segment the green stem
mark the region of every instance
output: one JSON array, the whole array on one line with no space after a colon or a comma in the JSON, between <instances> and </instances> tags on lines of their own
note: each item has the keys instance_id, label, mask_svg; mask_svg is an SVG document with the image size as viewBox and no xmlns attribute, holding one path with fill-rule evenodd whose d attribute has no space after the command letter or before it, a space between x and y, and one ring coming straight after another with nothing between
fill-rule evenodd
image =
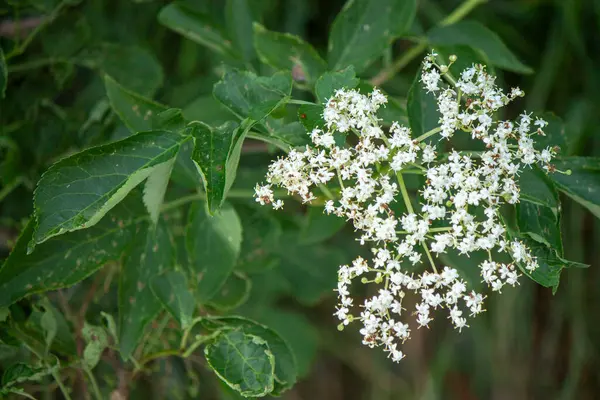
<instances>
[{"instance_id":1,"label":"green stem","mask_svg":"<svg viewBox=\"0 0 600 400\"><path fill-rule=\"evenodd\" d=\"M67 389L62 382L61 378L57 371L53 371L52 374L53 377L57 383L58 386L66 400L72 400L72 399Z\"/></svg>"},{"instance_id":2,"label":"green stem","mask_svg":"<svg viewBox=\"0 0 600 400\"><path fill-rule=\"evenodd\" d=\"M422 246L428 258L434 272L435 273L437 274L437 270L434 262L430 252L425 242L422 242Z\"/></svg>"},{"instance_id":3,"label":"green stem","mask_svg":"<svg viewBox=\"0 0 600 400\"><path fill-rule=\"evenodd\" d=\"M440 20L439 26L445 26L453 24L463 19L467 15L476 7L481 4L487 2L487 0L466 0L450 14L441 21Z\"/></svg>"},{"instance_id":4,"label":"green stem","mask_svg":"<svg viewBox=\"0 0 600 400\"><path fill-rule=\"evenodd\" d=\"M420 142L429 137L441 131L443 129L440 127L438 127L431 130L416 138L415 141Z\"/></svg>"},{"instance_id":5,"label":"green stem","mask_svg":"<svg viewBox=\"0 0 600 400\"><path fill-rule=\"evenodd\" d=\"M397 178L400 188L403 200L407 209L410 214L413 214L414 212L410 199L404 180L401 173L396 173Z\"/></svg>"},{"instance_id":6,"label":"green stem","mask_svg":"<svg viewBox=\"0 0 600 400\"><path fill-rule=\"evenodd\" d=\"M302 100L296 99L291 99L286 103L290 104L305 105L317 105L316 103Z\"/></svg>"},{"instance_id":7,"label":"green stem","mask_svg":"<svg viewBox=\"0 0 600 400\"><path fill-rule=\"evenodd\" d=\"M98 400L102 400L103 398L97 382L92 372L89 368L85 367L84 366L84 370L88 376L89 379L93 389L94 395Z\"/></svg>"},{"instance_id":8,"label":"green stem","mask_svg":"<svg viewBox=\"0 0 600 400\"><path fill-rule=\"evenodd\" d=\"M384 69L371 79L370 83L375 86L379 86L386 82L399 72L402 69L427 49L427 45L426 41L422 41L415 46L406 51L396 60L388 67Z\"/></svg>"}]
</instances>

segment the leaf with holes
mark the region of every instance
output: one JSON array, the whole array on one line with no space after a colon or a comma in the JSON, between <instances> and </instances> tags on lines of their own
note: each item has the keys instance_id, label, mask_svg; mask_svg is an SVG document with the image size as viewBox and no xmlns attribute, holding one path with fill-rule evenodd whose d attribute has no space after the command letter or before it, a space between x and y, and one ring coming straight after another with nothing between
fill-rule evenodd
<instances>
[{"instance_id":1,"label":"leaf with holes","mask_svg":"<svg viewBox=\"0 0 600 400\"><path fill-rule=\"evenodd\" d=\"M89 149L59 161L46 171L39 182L34 197L34 204L37 224L31 244L31 251L35 245L43 242L54 236L93 226L112 208L117 204L137 185L154 173L165 167L164 163L171 163L176 156L181 144L187 140L186 136L166 131L151 131L139 133L120 141Z\"/></svg>"},{"instance_id":2,"label":"leaf with holes","mask_svg":"<svg viewBox=\"0 0 600 400\"><path fill-rule=\"evenodd\" d=\"M225 383L245 397L261 397L271 393L274 388L274 375L275 361L267 342L261 337L245 333L241 330L229 330L222 333L213 341L205 347L205 356L210 366Z\"/></svg>"},{"instance_id":3,"label":"leaf with holes","mask_svg":"<svg viewBox=\"0 0 600 400\"><path fill-rule=\"evenodd\" d=\"M242 227L238 216L234 208L226 202L219 212L212 216L207 212L204 203L196 202L191 206L186 233L186 245L191 265L191 271L196 279L196 296L200 302L205 302L211 299L223 285L231 273L237 261L240 251L242 236Z\"/></svg>"},{"instance_id":4,"label":"leaf with holes","mask_svg":"<svg viewBox=\"0 0 600 400\"><path fill-rule=\"evenodd\" d=\"M181 271L171 270L153 278L151 282L151 288L154 294L170 314L179 321L182 329L187 329L192 322L195 307L196 303L188 284L186 277Z\"/></svg>"},{"instance_id":5,"label":"leaf with holes","mask_svg":"<svg viewBox=\"0 0 600 400\"><path fill-rule=\"evenodd\" d=\"M413 22L416 11L416 0L349 0L334 20L329 37L328 52L328 59L329 67L333 70L338 70L352 64L358 73L362 72L369 64L382 55L387 46L396 38L407 32Z\"/></svg>"}]
</instances>

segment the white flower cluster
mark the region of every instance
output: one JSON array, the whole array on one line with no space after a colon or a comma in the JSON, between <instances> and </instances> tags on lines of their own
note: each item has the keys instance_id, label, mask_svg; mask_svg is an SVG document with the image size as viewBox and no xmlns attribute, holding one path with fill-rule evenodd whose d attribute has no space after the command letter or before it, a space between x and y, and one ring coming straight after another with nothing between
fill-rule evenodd
<instances>
[{"instance_id":1,"label":"white flower cluster","mask_svg":"<svg viewBox=\"0 0 600 400\"><path fill-rule=\"evenodd\" d=\"M360 243L372 245L373 258L370 262L359 257L350 265L340 266L338 276L339 305L335 314L341 321L340 328L359 319L362 323L363 343L371 347L382 346L396 362L404 356L397 345L410 337L409 325L401 319L406 313L401 303L406 292L415 292L420 299L413 313L418 327L428 326L436 309L446 309L451 323L459 330L467 326L467 317L482 313L484 296L469 290L455 269L445 267L438 273L433 257L452 250L467 256L476 251L486 252L490 257L479 266L482 279L493 291L500 292L504 285L517 285L519 275L513 263L507 264L494 261L495 254L504 253L531 272L539 266L523 243L508 238L499 210L503 203L513 204L519 201L519 172L535 163L552 172L551 161L556 149L535 150L533 136L542 135L546 122L523 113L517 121L493 121L495 111L524 93L516 88L507 96L494 83L495 78L487 73L484 66L476 65L464 71L457 81L449 74L447 66L437 66L435 53L425 59L421 80L426 90L435 95L440 115L439 127L416 138L412 138L410 129L395 123L385 133L377 116L377 110L388 101L377 88L366 96L355 90L340 89L327 102L323 115L325 126L310 133L313 145L294 151L270 164L265 185L256 185L256 201L280 209L283 201L274 199L273 186L279 186L309 202L316 200L315 189L330 197L324 211L349 220L360 234ZM475 140L484 142L486 151L465 153L456 151L438 155L434 146L424 141L438 132L442 138L451 138L458 131L466 132ZM361 282L382 285L377 294L364 301L358 315L350 291L351 282L360 276ZM413 208L404 180L406 173L425 175L426 183L420 192L422 200L418 211ZM422 263L424 255L432 269L419 274L408 274L405 267ZM354 135L352 147L339 144L335 135ZM396 216L390 206L400 198L407 212Z\"/></svg>"}]
</instances>

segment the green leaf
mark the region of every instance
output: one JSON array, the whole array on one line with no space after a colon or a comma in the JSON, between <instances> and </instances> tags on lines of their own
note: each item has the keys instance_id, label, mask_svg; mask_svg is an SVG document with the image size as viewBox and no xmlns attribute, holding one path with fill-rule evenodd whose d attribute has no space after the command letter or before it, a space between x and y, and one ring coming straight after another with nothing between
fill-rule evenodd
<instances>
[{"instance_id":1,"label":"green leaf","mask_svg":"<svg viewBox=\"0 0 600 400\"><path fill-rule=\"evenodd\" d=\"M48 306L48 302L46 302L43 313L41 317L40 323L45 335L46 353L49 350L57 334L58 328L58 324L54 312L52 308Z\"/></svg>"},{"instance_id":2,"label":"green leaf","mask_svg":"<svg viewBox=\"0 0 600 400\"><path fill-rule=\"evenodd\" d=\"M103 318L105 320L105 324L106 328L110 334L115 344L118 344L118 331L116 323L113 316L112 315L102 311L101 310L100 314Z\"/></svg>"},{"instance_id":3,"label":"green leaf","mask_svg":"<svg viewBox=\"0 0 600 400\"><path fill-rule=\"evenodd\" d=\"M226 281L216 294L208 301L208 305L220 311L230 311L240 306L247 301L253 282L244 275L235 272L230 275Z\"/></svg>"},{"instance_id":4,"label":"green leaf","mask_svg":"<svg viewBox=\"0 0 600 400\"><path fill-rule=\"evenodd\" d=\"M270 77L257 77L254 73L246 71L241 71L231 68L226 68L225 73L220 81L215 84L213 91L214 97L241 119L250 118L255 121L261 121L275 110L287 102L291 93L292 87L292 83L291 74L284 72L278 72Z\"/></svg>"},{"instance_id":5,"label":"green leaf","mask_svg":"<svg viewBox=\"0 0 600 400\"><path fill-rule=\"evenodd\" d=\"M571 198L590 210L596 217L600 218L600 158L586 157L564 157L556 160L554 163L559 170L564 171L571 170L573 174L569 175L558 173L554 173L549 175L559 189Z\"/></svg>"},{"instance_id":6,"label":"green leaf","mask_svg":"<svg viewBox=\"0 0 600 400\"><path fill-rule=\"evenodd\" d=\"M176 158L172 158L171 160L158 165L154 169L147 179L144 188L143 201L148 211L153 224L157 224L160 213L160 208L162 205L167 187Z\"/></svg>"},{"instance_id":7,"label":"green leaf","mask_svg":"<svg viewBox=\"0 0 600 400\"><path fill-rule=\"evenodd\" d=\"M157 89L162 85L164 77L162 67L154 55L145 49L137 46L128 46L111 43L104 43L96 47L88 49L79 57L81 62L95 67L102 73L110 76L130 90L145 96L153 96Z\"/></svg>"},{"instance_id":8,"label":"green leaf","mask_svg":"<svg viewBox=\"0 0 600 400\"><path fill-rule=\"evenodd\" d=\"M519 229L521 233L527 235L536 241L544 244L549 247L553 248L559 256L562 256L563 250L559 215L556 210L551 208L534 204L527 201L521 201L517 206L517 218Z\"/></svg>"},{"instance_id":9,"label":"green leaf","mask_svg":"<svg viewBox=\"0 0 600 400\"><path fill-rule=\"evenodd\" d=\"M352 65L356 68L357 73L362 72L369 64L382 55L387 46L396 38L407 32L413 21L416 11L416 0L349 0L335 19L329 36L328 55L328 62L331 69L336 70Z\"/></svg>"},{"instance_id":10,"label":"green leaf","mask_svg":"<svg viewBox=\"0 0 600 400\"><path fill-rule=\"evenodd\" d=\"M346 222L344 218L338 217L332 214L329 215L324 213L324 207L309 207L304 226L299 237L301 244L311 244L324 241L330 238L343 228Z\"/></svg>"},{"instance_id":11,"label":"green leaf","mask_svg":"<svg viewBox=\"0 0 600 400\"><path fill-rule=\"evenodd\" d=\"M225 107L211 95L205 95L197 98L183 109L183 114L186 119L192 121L201 121L213 126L219 125L231 120L234 115Z\"/></svg>"},{"instance_id":12,"label":"green leaf","mask_svg":"<svg viewBox=\"0 0 600 400\"><path fill-rule=\"evenodd\" d=\"M0 48L0 98L4 98L7 85L8 73L8 71L5 58L4 53L1 47Z\"/></svg>"},{"instance_id":13,"label":"green leaf","mask_svg":"<svg viewBox=\"0 0 600 400\"><path fill-rule=\"evenodd\" d=\"M420 72L416 74L408 94L407 105L407 110L409 122L413 137L418 137L431 130L439 126L439 121L440 115L437 109L437 104L432 93L427 93L420 81Z\"/></svg>"},{"instance_id":14,"label":"green leaf","mask_svg":"<svg viewBox=\"0 0 600 400\"><path fill-rule=\"evenodd\" d=\"M100 222L83 233L75 232L52 238L36 247L36 251L27 256L27 245L32 237L34 226L33 220L29 223L21 234L12 252L0 270L0 306L7 306L28 295L68 287L86 278L107 262L119 259L135 232L135 222L143 213L140 198L127 199L114 209Z\"/></svg>"},{"instance_id":15,"label":"green leaf","mask_svg":"<svg viewBox=\"0 0 600 400\"><path fill-rule=\"evenodd\" d=\"M5 388L20 383L28 381L39 381L44 377L52 373L55 367L36 367L23 363L16 363L5 369L2 378L2 387Z\"/></svg>"},{"instance_id":16,"label":"green leaf","mask_svg":"<svg viewBox=\"0 0 600 400\"><path fill-rule=\"evenodd\" d=\"M201 175L207 195L207 202L210 213L215 213L221 206L229 189L234 182L242 146L247 130L241 127L237 123L230 121L220 126L213 128L205 124L198 122L190 124L190 131L194 139L194 148L192 159Z\"/></svg>"},{"instance_id":17,"label":"green leaf","mask_svg":"<svg viewBox=\"0 0 600 400\"><path fill-rule=\"evenodd\" d=\"M173 268L175 264L175 249L172 240L165 224L161 221L155 228L149 227L136 234L124 259L119 284L119 345L121 354L124 359L128 359L136 348L144 333L146 326L155 318L162 308L162 304L153 293L150 287L151 279L165 271Z\"/></svg>"},{"instance_id":18,"label":"green leaf","mask_svg":"<svg viewBox=\"0 0 600 400\"><path fill-rule=\"evenodd\" d=\"M107 212L117 204L135 187L153 173L164 167L163 163L170 163L177 154L180 146L187 138L175 133L163 131L151 131L139 133L120 141L89 149L59 161L46 171L39 182L34 195L34 202L37 224L32 246L41 243L54 236L68 232L91 227L97 223Z\"/></svg>"},{"instance_id":19,"label":"green leaf","mask_svg":"<svg viewBox=\"0 0 600 400\"><path fill-rule=\"evenodd\" d=\"M302 104L298 110L298 118L305 128L307 132L312 132L316 128L321 128L325 126L325 122L323 118L324 106L319 104L312 105L310 104Z\"/></svg>"},{"instance_id":20,"label":"green leaf","mask_svg":"<svg viewBox=\"0 0 600 400\"><path fill-rule=\"evenodd\" d=\"M245 397L262 397L272 392L274 388L274 375L275 361L267 343L260 337L244 333L240 330L230 330L222 333L212 342L205 347L205 357L210 366L220 378L232 388Z\"/></svg>"},{"instance_id":21,"label":"green leaf","mask_svg":"<svg viewBox=\"0 0 600 400\"><path fill-rule=\"evenodd\" d=\"M350 89L354 88L359 84L359 80L356 76L353 64L337 72L327 72L318 79L315 86L316 96L320 104L325 104L329 98L333 96L336 90L343 88Z\"/></svg>"},{"instance_id":22,"label":"green leaf","mask_svg":"<svg viewBox=\"0 0 600 400\"><path fill-rule=\"evenodd\" d=\"M151 282L151 288L157 298L171 315L178 320L183 329L187 329L192 322L194 311L196 304L195 300L191 292L185 275L179 271L174 270L170 270L161 275L154 277Z\"/></svg>"},{"instance_id":23,"label":"green leaf","mask_svg":"<svg viewBox=\"0 0 600 400\"><path fill-rule=\"evenodd\" d=\"M279 395L294 385L297 378L297 371L295 357L288 345L278 334L271 329L265 326L248 319L241 317L231 316L233 317L208 317L201 320L202 326L206 329L215 331L221 329L236 329L241 330L244 334L256 336L265 340L275 359L275 386L272 395Z\"/></svg>"},{"instance_id":24,"label":"green leaf","mask_svg":"<svg viewBox=\"0 0 600 400\"><path fill-rule=\"evenodd\" d=\"M434 28L427 34L429 42L434 46L465 45L481 51L485 54L491 64L500 68L514 72L527 74L534 72L531 68L521 62L506 46L497 34L478 22L472 21L461 21L454 24Z\"/></svg>"},{"instance_id":25,"label":"green leaf","mask_svg":"<svg viewBox=\"0 0 600 400\"><path fill-rule=\"evenodd\" d=\"M152 130L153 116L167 110L167 107L157 103L127 89L118 83L111 77L107 75L105 78L105 83L106 91L112 107L119 117L132 133Z\"/></svg>"},{"instance_id":26,"label":"green leaf","mask_svg":"<svg viewBox=\"0 0 600 400\"><path fill-rule=\"evenodd\" d=\"M548 207L558 212L559 202L558 193L551 179L546 173L536 166L531 167L533 168L527 168L522 171L519 182L519 186L521 190L520 195L521 199L539 205Z\"/></svg>"},{"instance_id":27,"label":"green leaf","mask_svg":"<svg viewBox=\"0 0 600 400\"><path fill-rule=\"evenodd\" d=\"M254 23L254 45L261 61L277 69L292 71L292 75L295 81L300 82L307 82L312 85L327 69L327 64L318 54L310 44L305 42L297 36L285 33L281 33L270 31L258 23Z\"/></svg>"},{"instance_id":28,"label":"green leaf","mask_svg":"<svg viewBox=\"0 0 600 400\"><path fill-rule=\"evenodd\" d=\"M535 146L538 150L542 150L548 147L552 147L557 146L562 149L561 153L565 154L568 153L568 138L565 129L565 125L561 118L550 112L543 113L538 113L534 116L547 120L548 124L544 129L545 136L539 135L535 136Z\"/></svg>"},{"instance_id":29,"label":"green leaf","mask_svg":"<svg viewBox=\"0 0 600 400\"><path fill-rule=\"evenodd\" d=\"M165 26L177 32L185 37L210 49L226 57L233 59L239 58L232 46L230 41L222 31L209 16L192 10L181 4L172 3L162 8L158 16L159 22Z\"/></svg>"},{"instance_id":30,"label":"green leaf","mask_svg":"<svg viewBox=\"0 0 600 400\"><path fill-rule=\"evenodd\" d=\"M270 212L266 212L262 209L240 205L235 207L242 221L243 231L243 239L240 254L236 268L241 271L250 273L261 272L271 269L279 263L279 259L274 252L278 245L282 233L282 229L278 220Z\"/></svg>"},{"instance_id":31,"label":"green leaf","mask_svg":"<svg viewBox=\"0 0 600 400\"><path fill-rule=\"evenodd\" d=\"M230 38L238 52L246 62L250 62L255 59L255 53L253 45L253 34L252 27L253 13L248 0L227 0L225 4L225 20L228 33Z\"/></svg>"},{"instance_id":32,"label":"green leaf","mask_svg":"<svg viewBox=\"0 0 600 400\"><path fill-rule=\"evenodd\" d=\"M85 322L81 334L86 343L83 354L83 358L86 368L92 370L99 362L102 354L109 344L108 335L103 327L91 325Z\"/></svg>"},{"instance_id":33,"label":"green leaf","mask_svg":"<svg viewBox=\"0 0 600 400\"><path fill-rule=\"evenodd\" d=\"M223 285L231 273L236 263L240 251L242 236L242 227L238 216L233 207L226 203L215 216L210 216L201 202L196 202L191 205L188 225L186 231L186 246L190 260L192 272L197 279L196 289L197 297L202 303L211 299Z\"/></svg>"}]
</instances>

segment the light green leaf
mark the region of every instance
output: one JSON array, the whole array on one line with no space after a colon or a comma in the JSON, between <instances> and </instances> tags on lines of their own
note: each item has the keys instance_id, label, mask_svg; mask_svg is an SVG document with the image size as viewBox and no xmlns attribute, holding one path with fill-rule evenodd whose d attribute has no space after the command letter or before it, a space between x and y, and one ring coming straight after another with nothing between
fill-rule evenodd
<instances>
[{"instance_id":1,"label":"light green leaf","mask_svg":"<svg viewBox=\"0 0 600 400\"><path fill-rule=\"evenodd\" d=\"M170 160L156 166L148 177L144 187L143 201L149 213L152 223L156 224L160 214L160 208L162 205L173 167L176 158L175 157Z\"/></svg>"},{"instance_id":2,"label":"light green leaf","mask_svg":"<svg viewBox=\"0 0 600 400\"><path fill-rule=\"evenodd\" d=\"M554 163L559 170L564 171L571 170L573 174L569 175L558 173L554 173L549 175L559 189L567 195L591 211L596 217L600 218L600 158L586 157L565 157L556 160Z\"/></svg>"},{"instance_id":3,"label":"light green leaf","mask_svg":"<svg viewBox=\"0 0 600 400\"><path fill-rule=\"evenodd\" d=\"M292 88L292 83L291 74L284 72L278 72L270 77L258 77L254 73L246 71L241 71L230 68L226 68L225 73L220 81L215 84L213 91L214 97L241 119L250 118L255 121L260 121L286 103L289 98Z\"/></svg>"},{"instance_id":4,"label":"light green leaf","mask_svg":"<svg viewBox=\"0 0 600 400\"><path fill-rule=\"evenodd\" d=\"M187 329L192 322L195 307L196 303L188 284L187 280L184 274L179 271L171 270L153 278L151 282L151 288L154 294L172 316L178 320L183 330Z\"/></svg>"},{"instance_id":5,"label":"light green leaf","mask_svg":"<svg viewBox=\"0 0 600 400\"><path fill-rule=\"evenodd\" d=\"M558 255L562 257L563 251L562 240L560 226L560 219L557 210L531 203L527 201L521 201L517 206L517 219L520 233L530 237L536 241L542 243L555 250Z\"/></svg>"},{"instance_id":6,"label":"light green leaf","mask_svg":"<svg viewBox=\"0 0 600 400\"><path fill-rule=\"evenodd\" d=\"M354 66L350 65L342 70L335 72L327 72L318 78L315 87L316 96L320 104L325 104L330 97L334 95L335 91L342 88L349 89L355 88L359 84L359 80L356 76Z\"/></svg>"},{"instance_id":7,"label":"light green leaf","mask_svg":"<svg viewBox=\"0 0 600 400\"><path fill-rule=\"evenodd\" d=\"M215 128L199 122L190 124L190 132L194 139L194 148L192 159L202 177L207 198L208 207L211 214L216 212L221 206L235 179L242 145L247 131L234 122L230 121L220 126Z\"/></svg>"},{"instance_id":8,"label":"light green leaf","mask_svg":"<svg viewBox=\"0 0 600 400\"><path fill-rule=\"evenodd\" d=\"M216 294L208 301L208 305L220 311L230 311L240 306L247 301L252 287L252 282L245 275L235 272L230 275L226 281Z\"/></svg>"},{"instance_id":9,"label":"light green leaf","mask_svg":"<svg viewBox=\"0 0 600 400\"><path fill-rule=\"evenodd\" d=\"M413 137L418 137L431 130L439 126L439 121L440 115L437 109L437 104L432 93L427 93L420 81L420 72L416 74L408 94L407 105L407 110L409 122Z\"/></svg>"},{"instance_id":10,"label":"light green leaf","mask_svg":"<svg viewBox=\"0 0 600 400\"><path fill-rule=\"evenodd\" d=\"M135 232L135 220L144 216L140 198L130 197L116 207L100 222L83 233L75 232L52 238L37 246L33 254L27 255L27 244L31 240L34 226L32 220L21 234L12 252L0 270L0 306L7 306L28 295L71 286L87 277L109 261L119 259Z\"/></svg>"},{"instance_id":11,"label":"light green leaf","mask_svg":"<svg viewBox=\"0 0 600 400\"><path fill-rule=\"evenodd\" d=\"M240 251L242 236L242 226L236 212L229 204L225 203L221 210L213 216L209 215L203 203L197 202L191 206L188 225L186 231L186 245L190 260L192 272L197 279L196 291L199 302L205 302L211 299L223 285L231 273L236 263Z\"/></svg>"},{"instance_id":12,"label":"light green leaf","mask_svg":"<svg viewBox=\"0 0 600 400\"><path fill-rule=\"evenodd\" d=\"M234 116L230 110L224 106L211 95L205 95L197 98L192 102L183 108L183 114L186 119L190 121L201 121L212 126L220 125L232 119Z\"/></svg>"},{"instance_id":13,"label":"light green leaf","mask_svg":"<svg viewBox=\"0 0 600 400\"><path fill-rule=\"evenodd\" d=\"M520 195L521 199L532 203L551 208L558 213L559 201L558 193L551 179L546 173L536 166L524 169L520 176L519 185L521 190Z\"/></svg>"},{"instance_id":14,"label":"light green leaf","mask_svg":"<svg viewBox=\"0 0 600 400\"><path fill-rule=\"evenodd\" d=\"M59 161L46 171L39 182L34 195L34 203L37 225L31 245L39 244L54 236L68 232L91 227L97 223L107 212L117 204L135 187L159 168L165 168L161 164L169 162L176 156L180 146L188 138L175 133L164 131L151 131L139 133L120 141L89 149Z\"/></svg>"},{"instance_id":15,"label":"light green leaf","mask_svg":"<svg viewBox=\"0 0 600 400\"><path fill-rule=\"evenodd\" d=\"M210 317L202 319L201 323L204 328L213 331L228 329L236 329L241 331L245 334L259 337L265 340L275 359L275 387L271 394L277 396L294 385L297 378L297 372L296 361L293 353L285 341L275 332L271 329L252 320L241 317L231 316L233 317Z\"/></svg>"},{"instance_id":16,"label":"light green leaf","mask_svg":"<svg viewBox=\"0 0 600 400\"><path fill-rule=\"evenodd\" d=\"M6 321L10 315L10 311L8 307L0 307L0 323Z\"/></svg>"},{"instance_id":17,"label":"light green leaf","mask_svg":"<svg viewBox=\"0 0 600 400\"><path fill-rule=\"evenodd\" d=\"M102 354L109 344L108 335L103 327L91 325L85 322L81 334L86 343L83 354L83 360L86 367L91 370L97 365L100 360Z\"/></svg>"},{"instance_id":18,"label":"light green leaf","mask_svg":"<svg viewBox=\"0 0 600 400\"><path fill-rule=\"evenodd\" d=\"M161 221L155 228L148 226L136 234L124 259L119 284L119 346L122 357L127 360L135 350L144 333L146 326L155 318L162 308L162 304L153 293L150 287L151 279L165 271L173 268L175 264L175 247L165 224Z\"/></svg>"},{"instance_id":19,"label":"light green leaf","mask_svg":"<svg viewBox=\"0 0 600 400\"><path fill-rule=\"evenodd\" d=\"M228 33L233 44L244 60L248 63L255 59L255 53L253 45L253 34L252 27L253 13L248 0L226 0L225 7L225 21Z\"/></svg>"},{"instance_id":20,"label":"light green leaf","mask_svg":"<svg viewBox=\"0 0 600 400\"><path fill-rule=\"evenodd\" d=\"M226 57L233 59L239 58L232 46L230 41L222 31L208 15L199 13L188 8L185 5L172 3L162 8L158 17L160 23L193 41L207 47L212 50Z\"/></svg>"},{"instance_id":21,"label":"light green leaf","mask_svg":"<svg viewBox=\"0 0 600 400\"><path fill-rule=\"evenodd\" d=\"M369 64L382 55L386 47L396 38L407 32L413 21L416 11L416 0L349 0L335 19L329 36L328 55L328 62L331 69L338 70L352 64L358 73L362 72Z\"/></svg>"},{"instance_id":22,"label":"light green leaf","mask_svg":"<svg viewBox=\"0 0 600 400\"><path fill-rule=\"evenodd\" d=\"M266 341L257 336L247 334L240 330L230 330L222 333L212 342L205 347L205 357L210 366L220 378L232 388L245 397L262 397L272 392L274 388L274 376L275 360Z\"/></svg>"},{"instance_id":23,"label":"light green leaf","mask_svg":"<svg viewBox=\"0 0 600 400\"><path fill-rule=\"evenodd\" d=\"M340 218L332 214L330 215L326 214L323 207L309 207L308 212L305 218L303 229L301 231L299 240L301 244L311 244L324 241L330 238L343 228L346 222L344 218Z\"/></svg>"},{"instance_id":24,"label":"light green leaf","mask_svg":"<svg viewBox=\"0 0 600 400\"><path fill-rule=\"evenodd\" d=\"M281 33L270 31L258 23L254 23L254 45L261 61L277 69L291 71L294 80L298 82L307 82L312 85L327 69L327 64L318 54L312 46L297 36L285 33Z\"/></svg>"},{"instance_id":25,"label":"light green leaf","mask_svg":"<svg viewBox=\"0 0 600 400\"><path fill-rule=\"evenodd\" d=\"M323 118L324 106L320 104L302 104L298 110L298 118L305 128L307 132L311 132L316 128L321 128L325 126L325 122Z\"/></svg>"},{"instance_id":26,"label":"light green leaf","mask_svg":"<svg viewBox=\"0 0 600 400\"><path fill-rule=\"evenodd\" d=\"M167 110L167 107L157 103L127 89L118 83L111 77L107 75L105 78L105 83L106 91L112 107L119 117L132 133L146 131L152 129L153 116Z\"/></svg>"},{"instance_id":27,"label":"light green leaf","mask_svg":"<svg viewBox=\"0 0 600 400\"><path fill-rule=\"evenodd\" d=\"M500 68L511 71L525 74L533 72L531 68L524 64L510 51L497 34L478 22L472 21L461 21L454 24L434 28L427 34L429 42L434 46L465 45L481 51L484 53L491 64Z\"/></svg>"},{"instance_id":28,"label":"light green leaf","mask_svg":"<svg viewBox=\"0 0 600 400\"><path fill-rule=\"evenodd\" d=\"M103 318L104 319L106 324L106 328L110 334L115 344L118 344L118 331L116 323L112 315L107 313L101 310L100 314Z\"/></svg>"},{"instance_id":29,"label":"light green leaf","mask_svg":"<svg viewBox=\"0 0 600 400\"><path fill-rule=\"evenodd\" d=\"M7 85L8 72L5 58L4 53L1 47L0 48L0 98L4 98Z\"/></svg>"},{"instance_id":30,"label":"light green leaf","mask_svg":"<svg viewBox=\"0 0 600 400\"><path fill-rule=\"evenodd\" d=\"M58 327L56 318L54 312L52 308L48 306L49 302L45 302L47 307L44 307L43 313L41 317L40 322L41 327L44 331L45 336L46 352L48 352L57 333Z\"/></svg>"}]
</instances>

